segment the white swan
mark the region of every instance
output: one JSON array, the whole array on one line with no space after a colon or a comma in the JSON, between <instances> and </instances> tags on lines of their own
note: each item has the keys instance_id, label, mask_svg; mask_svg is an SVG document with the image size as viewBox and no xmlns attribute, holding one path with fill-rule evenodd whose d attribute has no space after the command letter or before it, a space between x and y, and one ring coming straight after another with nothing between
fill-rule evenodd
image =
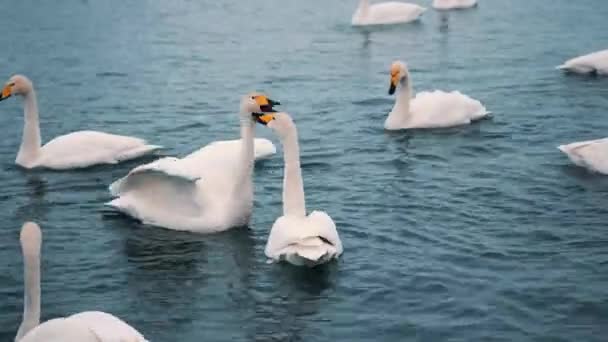
<instances>
[{"instance_id":1,"label":"white swan","mask_svg":"<svg viewBox=\"0 0 608 342\"><path fill-rule=\"evenodd\" d=\"M574 164L586 168L591 171L603 174L608 174L608 138L592 140L587 141L577 142L565 145L558 146L558 149L565 153Z\"/></svg>"},{"instance_id":2,"label":"white swan","mask_svg":"<svg viewBox=\"0 0 608 342\"><path fill-rule=\"evenodd\" d=\"M274 130L281 140L284 151L283 207L283 215L274 222L265 249L265 253L268 258L277 261L284 260L294 265L301 266L314 266L328 261L341 255L344 250L333 220L323 211L313 211L310 215L306 215L305 197L301 172L297 128L288 113L269 113L256 115L259 123L266 125Z\"/></svg>"},{"instance_id":3,"label":"white swan","mask_svg":"<svg viewBox=\"0 0 608 342\"><path fill-rule=\"evenodd\" d=\"M583 74L590 74L594 73L600 75L608 75L608 50L604 50L596 52L574 58L567 61L563 64L556 68L568 72Z\"/></svg>"},{"instance_id":4,"label":"white swan","mask_svg":"<svg viewBox=\"0 0 608 342\"><path fill-rule=\"evenodd\" d=\"M41 147L41 141L37 101L32 82L24 76L16 75L11 77L3 89L0 97L0 101L4 100L13 95L21 95L24 99L24 125L21 145L15 163L25 168L44 167L57 170L88 167L97 164L114 164L126 160L136 158L162 147L154 145L148 145L145 140L133 137L117 135L94 131L80 131L57 137Z\"/></svg>"},{"instance_id":5,"label":"white swan","mask_svg":"<svg viewBox=\"0 0 608 342\"><path fill-rule=\"evenodd\" d=\"M56 318L40 324L40 253L42 238L42 234L38 225L31 222L26 222L21 229L20 239L24 261L24 304L23 319L16 336L15 341L22 342L110 342L123 341L146 342L145 338L136 330L120 319L110 314L96 311L83 312L64 318Z\"/></svg>"},{"instance_id":6,"label":"white swan","mask_svg":"<svg viewBox=\"0 0 608 342\"><path fill-rule=\"evenodd\" d=\"M415 4L391 1L370 5L368 0L360 0L358 7L353 15L351 23L355 26L377 25L390 24L407 23L417 20L427 9Z\"/></svg>"},{"instance_id":7,"label":"white swan","mask_svg":"<svg viewBox=\"0 0 608 342\"><path fill-rule=\"evenodd\" d=\"M241 140L218 142L214 142L183 158L163 158L151 163L134 168L127 176L113 183L110 187L110 192L117 198L106 204L126 214L138 219L145 223L175 230L184 230L202 233L212 233L247 224L251 214L253 203L253 187L252 178L254 157L262 158L275 153L275 147L267 139L256 139L254 152L254 138L255 120L251 114L272 111L277 102L271 100L262 94L251 94L242 98L240 108Z\"/></svg>"},{"instance_id":8,"label":"white swan","mask_svg":"<svg viewBox=\"0 0 608 342\"><path fill-rule=\"evenodd\" d=\"M396 89L399 88L395 104L386 121L384 127L388 130L394 130L416 128L431 128L448 127L469 124L475 120L481 119L489 113L480 102L456 91L448 93L439 90L418 93L415 98L411 99L412 83L407 66L402 61L395 61L391 67L391 77L389 94L394 94Z\"/></svg>"},{"instance_id":9,"label":"white swan","mask_svg":"<svg viewBox=\"0 0 608 342\"><path fill-rule=\"evenodd\" d=\"M477 0L434 0L432 6L436 9L440 10L459 9L464 9L473 7L477 6Z\"/></svg>"}]
</instances>

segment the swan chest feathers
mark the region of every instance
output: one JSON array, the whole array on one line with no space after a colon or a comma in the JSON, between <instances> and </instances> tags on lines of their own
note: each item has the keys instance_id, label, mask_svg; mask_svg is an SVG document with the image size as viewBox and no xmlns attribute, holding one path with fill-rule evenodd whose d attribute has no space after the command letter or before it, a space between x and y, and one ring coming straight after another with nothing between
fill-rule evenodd
<instances>
[{"instance_id":1,"label":"swan chest feathers","mask_svg":"<svg viewBox=\"0 0 608 342\"><path fill-rule=\"evenodd\" d=\"M343 251L342 243L340 239L333 220L324 212L318 211L314 211L306 217L290 216L282 216L277 219L273 225L269 236L265 250L266 256L274 261L279 261L284 260L298 266L313 266L324 263L331 259L339 257Z\"/></svg>"},{"instance_id":2,"label":"swan chest feathers","mask_svg":"<svg viewBox=\"0 0 608 342\"><path fill-rule=\"evenodd\" d=\"M591 171L603 174L608 174L608 138L593 140L573 143L566 145L562 145L558 147L562 152L564 152L575 165L583 167Z\"/></svg>"},{"instance_id":3,"label":"swan chest feathers","mask_svg":"<svg viewBox=\"0 0 608 342\"><path fill-rule=\"evenodd\" d=\"M395 106L386 121L385 126L386 129L429 128L436 128L449 127L469 124L474 121L481 119L489 113L480 101L474 99L457 91L447 92L437 90L430 92L420 92L411 100L409 113L400 113L401 108Z\"/></svg>"},{"instance_id":4,"label":"swan chest feathers","mask_svg":"<svg viewBox=\"0 0 608 342\"><path fill-rule=\"evenodd\" d=\"M411 22L417 20L426 10L425 8L415 4L393 1L388 2L384 2L371 5L363 5L358 8L352 18L352 25L358 26L363 25L385 25Z\"/></svg>"},{"instance_id":5,"label":"swan chest feathers","mask_svg":"<svg viewBox=\"0 0 608 342\"><path fill-rule=\"evenodd\" d=\"M39 157L33 161L21 163L18 157L17 163L26 167L41 166L56 169L65 169L85 167L97 164L113 164L125 160L135 158L160 148L160 146L148 145L145 140L137 138L92 131L78 131L55 138L40 148Z\"/></svg>"}]
</instances>

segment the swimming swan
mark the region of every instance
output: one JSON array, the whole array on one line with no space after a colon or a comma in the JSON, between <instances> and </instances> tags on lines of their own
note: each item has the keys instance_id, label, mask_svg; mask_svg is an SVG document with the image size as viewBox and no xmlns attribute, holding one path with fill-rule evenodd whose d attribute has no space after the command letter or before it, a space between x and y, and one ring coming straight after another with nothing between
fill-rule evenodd
<instances>
[{"instance_id":1,"label":"swimming swan","mask_svg":"<svg viewBox=\"0 0 608 342\"><path fill-rule=\"evenodd\" d=\"M391 1L370 5L368 0L360 0L358 7L353 15L351 23L355 26L377 25L388 24L407 23L417 20L427 9L415 4Z\"/></svg>"},{"instance_id":2,"label":"swimming swan","mask_svg":"<svg viewBox=\"0 0 608 342\"><path fill-rule=\"evenodd\" d=\"M434 0L432 6L436 9L440 10L459 9L464 9L473 7L477 6L477 0Z\"/></svg>"},{"instance_id":3,"label":"swimming swan","mask_svg":"<svg viewBox=\"0 0 608 342\"><path fill-rule=\"evenodd\" d=\"M93 311L79 313L68 317L52 319L40 324L40 254L42 239L42 234L38 225L32 222L27 222L22 227L20 237L21 246L24 260L24 303L23 318L14 342L108 342L123 341L146 342L145 338L136 330L120 319L108 313Z\"/></svg>"},{"instance_id":4,"label":"swimming swan","mask_svg":"<svg viewBox=\"0 0 608 342\"><path fill-rule=\"evenodd\" d=\"M563 64L556 68L568 72L583 74L587 74L608 75L608 50L604 50L596 52L574 58L567 61Z\"/></svg>"},{"instance_id":5,"label":"swimming swan","mask_svg":"<svg viewBox=\"0 0 608 342\"><path fill-rule=\"evenodd\" d=\"M306 212L304 191L300 165L300 160L297 129L290 116L286 113L269 113L265 114L256 114L258 122L273 129L281 140L284 151L283 208L283 215L276 220L272 226L265 250L266 257L276 261L284 260L296 266L313 266L324 263L342 254L343 248L333 220L323 211L314 211L307 216Z\"/></svg>"},{"instance_id":6,"label":"swimming swan","mask_svg":"<svg viewBox=\"0 0 608 342\"><path fill-rule=\"evenodd\" d=\"M273 106L279 104L262 94L251 94L242 98L240 106L240 122L241 140L214 142L183 158L167 157L135 168L126 176L110 185L110 192L117 198L106 204L145 223L170 229L207 233L218 232L234 227L246 225L251 215L253 203L253 186L252 179L254 158L262 158L275 153L275 147L266 139L256 139L254 148L254 136L255 122L252 113L273 111Z\"/></svg>"},{"instance_id":7,"label":"swimming swan","mask_svg":"<svg viewBox=\"0 0 608 342\"><path fill-rule=\"evenodd\" d=\"M591 171L603 174L608 174L608 138L592 140L587 141L577 142L565 145L558 146L558 149L565 153L574 164L585 168Z\"/></svg>"},{"instance_id":8,"label":"swimming swan","mask_svg":"<svg viewBox=\"0 0 608 342\"><path fill-rule=\"evenodd\" d=\"M481 103L457 91L447 93L439 90L418 93L415 98L411 99L412 83L406 64L400 61L395 61L391 67L391 77L389 93L391 96L399 87L395 104L384 124L385 129L390 130L417 128L431 128L448 127L469 124L475 120L481 119L489 113Z\"/></svg>"},{"instance_id":9,"label":"swimming swan","mask_svg":"<svg viewBox=\"0 0 608 342\"><path fill-rule=\"evenodd\" d=\"M57 137L41 147L41 141L37 101L32 82L24 76L16 75L11 77L2 90L0 101L4 100L13 95L21 95L24 99L24 125L21 145L15 163L25 168L45 167L58 170L88 167L97 164L114 164L122 161L136 158L162 147L154 145L148 145L145 140L132 137L111 134L95 131L80 131Z\"/></svg>"}]
</instances>

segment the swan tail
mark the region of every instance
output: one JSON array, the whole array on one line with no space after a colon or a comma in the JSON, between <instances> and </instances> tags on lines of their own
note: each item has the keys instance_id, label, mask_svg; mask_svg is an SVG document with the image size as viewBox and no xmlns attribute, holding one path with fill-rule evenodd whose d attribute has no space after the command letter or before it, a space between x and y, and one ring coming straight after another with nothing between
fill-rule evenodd
<instances>
[{"instance_id":1,"label":"swan tail","mask_svg":"<svg viewBox=\"0 0 608 342\"><path fill-rule=\"evenodd\" d=\"M257 160L266 159L275 154L276 154L276 148L274 144L270 140L263 138L255 138L254 143L255 159Z\"/></svg>"},{"instance_id":2,"label":"swan tail","mask_svg":"<svg viewBox=\"0 0 608 342\"><path fill-rule=\"evenodd\" d=\"M124 161L136 158L152 152L163 148L163 146L157 145L142 145L122 152L114 158L116 162Z\"/></svg>"},{"instance_id":3,"label":"swan tail","mask_svg":"<svg viewBox=\"0 0 608 342\"><path fill-rule=\"evenodd\" d=\"M304 266L313 267L317 265L322 264L334 258L337 254L335 247L319 237L311 237L290 245L285 248L281 251L282 259L296 266Z\"/></svg>"}]
</instances>

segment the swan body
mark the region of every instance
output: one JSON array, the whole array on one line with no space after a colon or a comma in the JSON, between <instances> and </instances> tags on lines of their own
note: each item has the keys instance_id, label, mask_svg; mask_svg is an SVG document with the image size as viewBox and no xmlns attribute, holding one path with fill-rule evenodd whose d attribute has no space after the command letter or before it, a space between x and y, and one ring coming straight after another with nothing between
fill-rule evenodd
<instances>
[{"instance_id":1,"label":"swan body","mask_svg":"<svg viewBox=\"0 0 608 342\"><path fill-rule=\"evenodd\" d=\"M342 243L339 237L335 224L327 213L320 211L314 211L306 216L305 198L301 173L297 129L290 116L286 113L276 113L257 117L259 122L273 129L281 139L284 151L283 210L283 215L274 222L265 249L266 256L273 261L285 261L297 266L307 266L312 267L329 261L340 256L343 251Z\"/></svg>"},{"instance_id":2,"label":"swan body","mask_svg":"<svg viewBox=\"0 0 608 342\"><path fill-rule=\"evenodd\" d=\"M84 312L63 318L56 318L40 324L40 251L42 239L42 234L39 226L31 222L23 224L20 237L24 261L24 278L25 282L24 291L25 297L23 319L14 342L111 342L122 341L147 342L145 338L136 330L120 319L108 313L93 311Z\"/></svg>"},{"instance_id":3,"label":"swan body","mask_svg":"<svg viewBox=\"0 0 608 342\"><path fill-rule=\"evenodd\" d=\"M477 6L477 0L434 0L432 6L436 9L441 10L460 9L464 9L473 7Z\"/></svg>"},{"instance_id":4,"label":"swan body","mask_svg":"<svg viewBox=\"0 0 608 342\"><path fill-rule=\"evenodd\" d=\"M37 102L35 92L31 81L24 76L15 75L7 82L0 96L0 101L14 95L21 95L24 99L24 127L21 145L15 163L25 168L45 167L58 170L82 168L98 164L114 164L122 161L136 158L162 147L148 144L145 140L137 138L93 131L80 131L57 137L41 147L41 142Z\"/></svg>"},{"instance_id":5,"label":"swan body","mask_svg":"<svg viewBox=\"0 0 608 342\"><path fill-rule=\"evenodd\" d=\"M558 146L558 149L565 153L574 164L585 168L591 171L603 174L608 174L608 138L592 140L587 141L577 142L565 145Z\"/></svg>"},{"instance_id":6,"label":"swan body","mask_svg":"<svg viewBox=\"0 0 608 342\"><path fill-rule=\"evenodd\" d=\"M376 4L370 5L368 0L361 0L352 18L351 22L353 26L382 25L405 23L411 22L419 19L422 14L427 10L425 8L415 4L394 1L378 3Z\"/></svg>"},{"instance_id":7,"label":"swan body","mask_svg":"<svg viewBox=\"0 0 608 342\"><path fill-rule=\"evenodd\" d=\"M563 64L556 68L568 72L583 74L589 74L608 75L608 50L604 50L596 52L574 58L567 61Z\"/></svg>"},{"instance_id":8,"label":"swan body","mask_svg":"<svg viewBox=\"0 0 608 342\"><path fill-rule=\"evenodd\" d=\"M135 168L124 177L110 185L110 193L117 198L106 204L147 224L171 229L207 233L218 232L234 227L246 225L249 220L253 205L253 189L252 176L254 159L266 158L276 152L274 145L266 139L253 139L255 123L252 113L273 109L268 103L276 103L262 95L244 96L241 106L241 140L214 142L183 158L167 157Z\"/></svg>"},{"instance_id":9,"label":"swan body","mask_svg":"<svg viewBox=\"0 0 608 342\"><path fill-rule=\"evenodd\" d=\"M392 130L419 128L434 128L449 127L469 124L474 121L481 119L489 114L485 107L478 101L457 91L447 92L437 90L430 92L421 92L411 99L412 85L407 67L403 62L396 61L391 68L391 82L389 94L394 94L398 87L396 102L384 124L385 129Z\"/></svg>"}]
</instances>

